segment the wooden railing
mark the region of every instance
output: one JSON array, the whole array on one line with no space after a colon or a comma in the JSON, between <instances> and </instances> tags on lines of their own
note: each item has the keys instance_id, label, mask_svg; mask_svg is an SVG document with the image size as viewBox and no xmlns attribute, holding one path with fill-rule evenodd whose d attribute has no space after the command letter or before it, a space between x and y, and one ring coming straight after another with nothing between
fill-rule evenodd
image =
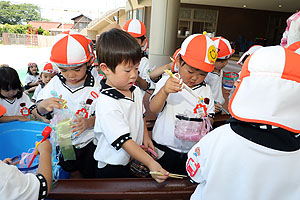
<instances>
[{"instance_id":1,"label":"wooden railing","mask_svg":"<svg viewBox=\"0 0 300 200\"><path fill-rule=\"evenodd\" d=\"M158 199L171 200L175 199L188 200L195 189L196 185L191 183L187 178L183 179L176 179L168 178L165 182L161 183L157 183L154 179L150 178L132 178L128 179L122 178L117 178L113 179L62 179L57 181L53 186L47 198L52 199L90 199Z\"/></svg>"}]
</instances>

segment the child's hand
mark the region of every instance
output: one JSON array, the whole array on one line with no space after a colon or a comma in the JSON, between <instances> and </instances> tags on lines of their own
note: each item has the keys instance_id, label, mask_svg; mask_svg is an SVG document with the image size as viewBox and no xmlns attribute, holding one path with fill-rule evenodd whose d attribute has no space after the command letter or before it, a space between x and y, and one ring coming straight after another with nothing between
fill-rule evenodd
<instances>
[{"instance_id":1,"label":"child's hand","mask_svg":"<svg viewBox=\"0 0 300 200\"><path fill-rule=\"evenodd\" d=\"M37 108L41 114L45 114L50 112L53 111L54 108L61 109L62 109L64 105L63 104L64 100L60 98L52 97L51 98L45 99L39 103Z\"/></svg>"},{"instance_id":2,"label":"child's hand","mask_svg":"<svg viewBox=\"0 0 300 200\"><path fill-rule=\"evenodd\" d=\"M163 91L168 95L170 93L176 93L182 90L182 81L181 79L177 79L172 77L170 77L166 82L163 88Z\"/></svg>"},{"instance_id":3,"label":"child's hand","mask_svg":"<svg viewBox=\"0 0 300 200\"><path fill-rule=\"evenodd\" d=\"M153 161L151 166L149 166L150 171L155 172L160 172L164 175L151 175L153 179L154 179L159 183L163 182L168 178L169 172L168 173L165 169L164 170L158 162L154 161Z\"/></svg>"},{"instance_id":4,"label":"child's hand","mask_svg":"<svg viewBox=\"0 0 300 200\"><path fill-rule=\"evenodd\" d=\"M28 118L23 116L16 116L16 119L19 121L32 121Z\"/></svg>"},{"instance_id":5,"label":"child's hand","mask_svg":"<svg viewBox=\"0 0 300 200\"><path fill-rule=\"evenodd\" d=\"M91 119L87 119L77 114L76 117L77 118L72 121L72 126L71 126L73 134L75 132L79 132L75 135L77 136L81 135L86 129L91 127L90 120Z\"/></svg>"},{"instance_id":6,"label":"child's hand","mask_svg":"<svg viewBox=\"0 0 300 200\"><path fill-rule=\"evenodd\" d=\"M51 154L52 152L52 148L51 144L47 138L46 140L38 145L37 149L40 154L46 153Z\"/></svg>"},{"instance_id":7,"label":"child's hand","mask_svg":"<svg viewBox=\"0 0 300 200\"><path fill-rule=\"evenodd\" d=\"M144 150L148 150L146 149L151 148L153 151L155 148L151 139L149 138L151 137L144 137L143 141L144 149Z\"/></svg>"},{"instance_id":8,"label":"child's hand","mask_svg":"<svg viewBox=\"0 0 300 200\"><path fill-rule=\"evenodd\" d=\"M219 104L215 104L215 113L217 113L221 111L221 105Z\"/></svg>"},{"instance_id":9,"label":"child's hand","mask_svg":"<svg viewBox=\"0 0 300 200\"><path fill-rule=\"evenodd\" d=\"M2 161L7 164L11 164L12 163L12 159L10 158L6 158Z\"/></svg>"}]
</instances>

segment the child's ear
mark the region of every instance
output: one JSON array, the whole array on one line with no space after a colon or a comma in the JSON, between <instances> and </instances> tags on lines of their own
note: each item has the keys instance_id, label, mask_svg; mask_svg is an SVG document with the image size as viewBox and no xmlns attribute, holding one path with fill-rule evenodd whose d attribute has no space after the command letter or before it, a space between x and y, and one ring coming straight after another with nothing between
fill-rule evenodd
<instances>
[{"instance_id":1,"label":"child's ear","mask_svg":"<svg viewBox=\"0 0 300 200\"><path fill-rule=\"evenodd\" d=\"M110 73L110 69L108 67L105 63L100 63L99 65L100 69L104 72L102 73L106 73L104 74L107 75Z\"/></svg>"},{"instance_id":2,"label":"child's ear","mask_svg":"<svg viewBox=\"0 0 300 200\"><path fill-rule=\"evenodd\" d=\"M176 61L176 65L177 67L181 67L181 65L179 55L176 57L175 63Z\"/></svg>"}]
</instances>

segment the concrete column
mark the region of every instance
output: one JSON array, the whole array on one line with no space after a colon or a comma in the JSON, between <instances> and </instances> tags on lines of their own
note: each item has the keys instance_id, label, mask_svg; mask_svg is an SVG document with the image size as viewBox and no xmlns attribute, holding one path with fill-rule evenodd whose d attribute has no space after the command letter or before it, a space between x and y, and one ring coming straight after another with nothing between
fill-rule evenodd
<instances>
[{"instance_id":1,"label":"concrete column","mask_svg":"<svg viewBox=\"0 0 300 200\"><path fill-rule=\"evenodd\" d=\"M152 0L151 23L150 27L149 52L149 56L150 66L160 66L165 64L171 62L169 57L172 56L175 50L177 34L178 24L178 19L180 4L180 0Z\"/></svg>"}]
</instances>

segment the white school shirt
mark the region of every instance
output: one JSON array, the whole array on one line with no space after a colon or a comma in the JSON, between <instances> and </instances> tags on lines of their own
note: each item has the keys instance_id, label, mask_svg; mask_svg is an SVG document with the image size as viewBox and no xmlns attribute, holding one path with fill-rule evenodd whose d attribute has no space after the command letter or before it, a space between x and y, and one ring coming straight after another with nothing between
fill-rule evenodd
<instances>
[{"instance_id":1,"label":"white school shirt","mask_svg":"<svg viewBox=\"0 0 300 200\"><path fill-rule=\"evenodd\" d=\"M40 78L40 74L36 75L37 76L32 75L31 76L28 72L25 77L25 84L28 85L29 83L33 83L37 82Z\"/></svg>"},{"instance_id":2,"label":"white school shirt","mask_svg":"<svg viewBox=\"0 0 300 200\"><path fill-rule=\"evenodd\" d=\"M223 96L222 88L222 84L223 70L221 70L220 73L220 75L215 72L209 72L206 77L205 80L206 83L210 86L213 96L215 100L216 101L220 103L221 105L225 103L225 100Z\"/></svg>"},{"instance_id":3,"label":"white school shirt","mask_svg":"<svg viewBox=\"0 0 300 200\"><path fill-rule=\"evenodd\" d=\"M105 84L105 80L101 81L102 89L98 99L96 107L96 118L94 130L95 130L95 136L98 141L97 147L94 153L94 157L98 162L98 168L104 168L107 164L116 165L122 165L124 166L128 164L130 160L130 156L122 147L121 149L123 143L130 139L134 140L139 145L141 145L143 141L144 129L144 123L143 119L145 110L143 104L143 97L140 89L136 86L132 86L130 89L132 92L132 98L126 97L114 88L111 87Z\"/></svg>"},{"instance_id":4,"label":"white school shirt","mask_svg":"<svg viewBox=\"0 0 300 200\"><path fill-rule=\"evenodd\" d=\"M186 110L193 112L193 111L197 104L198 100L184 89L180 92L176 93L170 93L167 98L165 105L161 112L159 113L154 125L152 133L152 136L155 142L159 144L164 145L173 150L179 152L187 153L190 149L196 142L183 141L177 138L174 133L175 127L176 115L180 114L184 114ZM203 82L197 86L193 88L194 92L205 98L209 98L209 104L205 106L207 106L207 113L213 116L214 114L214 100L211 93L210 87ZM160 89L164 86L169 76L163 76L158 82L151 98L158 93Z\"/></svg>"},{"instance_id":5,"label":"white school shirt","mask_svg":"<svg viewBox=\"0 0 300 200\"><path fill-rule=\"evenodd\" d=\"M148 58L144 57L142 57L138 68L139 74L140 77L144 80L146 80L149 86L148 89L155 89L155 85L153 81L150 78L150 73L153 69L153 67L150 67L150 64ZM143 97L145 93L145 92L143 89L142 91Z\"/></svg>"},{"instance_id":6,"label":"white school shirt","mask_svg":"<svg viewBox=\"0 0 300 200\"><path fill-rule=\"evenodd\" d=\"M34 103L32 102L27 94L23 93L22 97L18 99L16 98L12 99L14 100L9 100L5 98L4 99L0 98L0 104L4 106L6 109L7 110L4 116L23 116L29 118L30 116L30 110L34 109L35 107Z\"/></svg>"},{"instance_id":7,"label":"white school shirt","mask_svg":"<svg viewBox=\"0 0 300 200\"><path fill-rule=\"evenodd\" d=\"M5 164L4 162L0 160L0 199L7 200L15 200L19 199L26 200L37 200L39 196L40 185L40 181L38 179L35 174L31 173L24 174L15 166Z\"/></svg>"},{"instance_id":8,"label":"white school shirt","mask_svg":"<svg viewBox=\"0 0 300 200\"><path fill-rule=\"evenodd\" d=\"M300 198L300 177L296 173L300 167L300 150L289 152L280 151L268 148L250 141L237 134L231 128L229 123L212 131L202 138L188 153L187 167L187 171L192 180L199 183L190 200L214 200L218 199L231 200L283 200L295 200Z\"/></svg>"},{"instance_id":9,"label":"white school shirt","mask_svg":"<svg viewBox=\"0 0 300 200\"><path fill-rule=\"evenodd\" d=\"M37 97L39 93L45 86L45 85L43 82L39 84L36 88L32 97L32 100L36 101Z\"/></svg>"},{"instance_id":10,"label":"white school shirt","mask_svg":"<svg viewBox=\"0 0 300 200\"><path fill-rule=\"evenodd\" d=\"M65 78L60 74L53 77L50 81L41 91L38 95L37 102L41 101L41 100L53 97L50 91L56 91L57 95L62 95L62 99L66 100L66 105L74 114L78 114L86 118L90 118L95 114L95 110L96 100L98 98L101 88L100 83L97 82L91 74L92 73L88 72L84 84L79 86L75 88L72 88L65 84ZM94 139L94 132L93 128L88 128L79 136L72 139L72 144L78 148L82 148L87 145L90 141Z\"/></svg>"}]
</instances>

